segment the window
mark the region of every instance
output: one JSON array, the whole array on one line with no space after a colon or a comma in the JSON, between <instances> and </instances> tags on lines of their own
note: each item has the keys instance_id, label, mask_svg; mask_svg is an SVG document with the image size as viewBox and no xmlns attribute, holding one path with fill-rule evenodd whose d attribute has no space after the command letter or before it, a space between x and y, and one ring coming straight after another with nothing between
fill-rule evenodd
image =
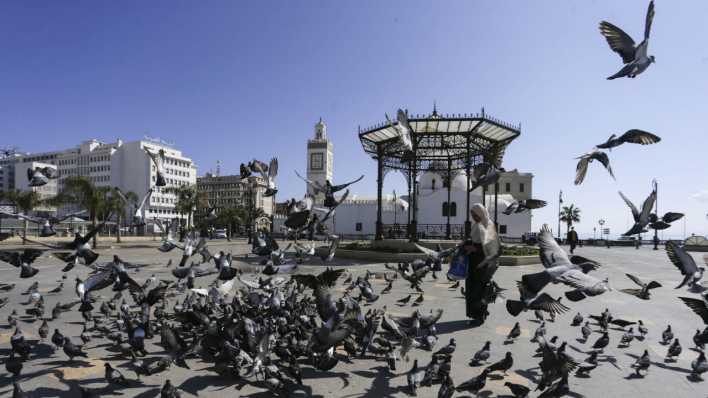
<instances>
[{"instance_id":1,"label":"window","mask_svg":"<svg viewBox=\"0 0 708 398\"><path fill-rule=\"evenodd\" d=\"M507 192L507 193L511 191L511 185L508 181L506 184L505 182L505 192Z\"/></svg>"},{"instance_id":2,"label":"window","mask_svg":"<svg viewBox=\"0 0 708 398\"><path fill-rule=\"evenodd\" d=\"M525 191L525 187L524 183L520 183L519 186L519 192L523 192L522 193Z\"/></svg>"},{"instance_id":3,"label":"window","mask_svg":"<svg viewBox=\"0 0 708 398\"><path fill-rule=\"evenodd\" d=\"M323 170L323 154L321 153L312 153L310 159L310 169L313 170Z\"/></svg>"},{"instance_id":4,"label":"window","mask_svg":"<svg viewBox=\"0 0 708 398\"><path fill-rule=\"evenodd\" d=\"M361 222L357 222L355 225L355 230L359 232L362 231L363 227L362 223Z\"/></svg>"},{"instance_id":5,"label":"window","mask_svg":"<svg viewBox=\"0 0 708 398\"><path fill-rule=\"evenodd\" d=\"M442 216L446 218L449 214L450 217L456 217L456 202L452 202L448 203L449 202L443 202L442 207Z\"/></svg>"},{"instance_id":6,"label":"window","mask_svg":"<svg viewBox=\"0 0 708 398\"><path fill-rule=\"evenodd\" d=\"M506 234L507 232L507 225L499 225L499 234Z\"/></svg>"}]
</instances>

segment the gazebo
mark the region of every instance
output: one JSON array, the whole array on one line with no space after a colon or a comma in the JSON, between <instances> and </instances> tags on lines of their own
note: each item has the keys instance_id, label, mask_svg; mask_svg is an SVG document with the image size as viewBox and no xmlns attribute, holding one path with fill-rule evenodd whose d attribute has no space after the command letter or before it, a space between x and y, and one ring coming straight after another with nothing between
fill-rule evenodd
<instances>
[{"instance_id":1,"label":"gazebo","mask_svg":"<svg viewBox=\"0 0 708 398\"><path fill-rule=\"evenodd\" d=\"M382 204L383 181L388 171L400 171L407 179L408 195L409 199L407 233L410 241L417 241L417 210L418 175L421 170L446 173L449 182L453 171L464 170L467 178L466 218L464 228L464 234L467 238L471 232L469 191L471 187L470 177L473 166L485 162L501 167L503 156L507 145L520 135L520 125L515 126L487 115L483 108L479 114L438 114L435 106L430 115L409 115L410 132L413 149L411 154L403 144L395 122L386 122L364 129L359 128L359 138L365 152L377 161L377 216L375 240L383 240ZM450 239L450 222L448 217L445 236ZM447 183L449 200L451 184ZM487 187L483 187L485 193L482 197L486 196Z\"/></svg>"}]
</instances>

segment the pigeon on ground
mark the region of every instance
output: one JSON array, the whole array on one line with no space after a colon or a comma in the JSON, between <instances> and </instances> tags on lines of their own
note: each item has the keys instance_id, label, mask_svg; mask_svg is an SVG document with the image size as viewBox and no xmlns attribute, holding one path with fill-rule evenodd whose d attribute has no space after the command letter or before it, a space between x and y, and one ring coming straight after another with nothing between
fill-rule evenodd
<instances>
[{"instance_id":1,"label":"pigeon on ground","mask_svg":"<svg viewBox=\"0 0 708 398\"><path fill-rule=\"evenodd\" d=\"M677 357L681 354L682 350L680 343L678 338L676 338L669 348L668 347L667 354L665 360L667 362L675 362Z\"/></svg>"},{"instance_id":2,"label":"pigeon on ground","mask_svg":"<svg viewBox=\"0 0 708 398\"><path fill-rule=\"evenodd\" d=\"M482 362L486 363L490 357L490 350L491 342L487 340L484 345L480 350L476 352L472 358L469 363L470 366L478 366Z\"/></svg>"},{"instance_id":3,"label":"pigeon on ground","mask_svg":"<svg viewBox=\"0 0 708 398\"><path fill-rule=\"evenodd\" d=\"M692 371L691 376L696 379L702 380L702 374L708 372L708 362L706 359L705 353L700 350L698 358L691 363L691 367Z\"/></svg>"},{"instance_id":4,"label":"pigeon on ground","mask_svg":"<svg viewBox=\"0 0 708 398\"><path fill-rule=\"evenodd\" d=\"M651 363L649 355L648 350L645 350L643 354L637 359L635 363L630 366L635 369L635 374L639 377L644 377L641 372L647 373Z\"/></svg>"}]
</instances>

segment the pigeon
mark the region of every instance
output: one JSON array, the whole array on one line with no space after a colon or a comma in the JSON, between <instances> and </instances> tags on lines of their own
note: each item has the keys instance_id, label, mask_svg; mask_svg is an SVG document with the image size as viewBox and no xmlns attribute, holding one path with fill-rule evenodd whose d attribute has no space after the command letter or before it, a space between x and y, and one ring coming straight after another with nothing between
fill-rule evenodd
<instances>
[{"instance_id":1,"label":"pigeon","mask_svg":"<svg viewBox=\"0 0 708 398\"><path fill-rule=\"evenodd\" d=\"M666 329L662 333L662 344L666 345L670 344L674 337L674 334L672 330L671 325L668 325Z\"/></svg>"},{"instance_id":2,"label":"pigeon","mask_svg":"<svg viewBox=\"0 0 708 398\"><path fill-rule=\"evenodd\" d=\"M674 362L676 361L675 357L678 357L681 353L683 351L678 338L676 338L672 344L668 348L666 356L665 361L670 362L668 361Z\"/></svg>"},{"instance_id":3,"label":"pigeon","mask_svg":"<svg viewBox=\"0 0 708 398\"><path fill-rule=\"evenodd\" d=\"M470 366L478 366L482 362L487 362L490 357L490 348L491 342L487 340L484 345L480 350L476 352L472 358L469 363Z\"/></svg>"},{"instance_id":4,"label":"pigeon","mask_svg":"<svg viewBox=\"0 0 708 398\"><path fill-rule=\"evenodd\" d=\"M635 363L630 366L635 369L635 374L639 377L644 377L641 373L642 371L647 372L651 364L649 355L648 350L644 350L644 352L635 362Z\"/></svg>"},{"instance_id":5,"label":"pigeon","mask_svg":"<svg viewBox=\"0 0 708 398\"><path fill-rule=\"evenodd\" d=\"M398 137L398 141L402 147L403 153L400 160L404 163L407 163L413 160L414 153L413 150L412 129L409 123L407 110L397 109L397 124L393 123L387 114L384 115L389 124L396 132Z\"/></svg>"},{"instance_id":6,"label":"pigeon","mask_svg":"<svg viewBox=\"0 0 708 398\"><path fill-rule=\"evenodd\" d=\"M641 287L638 289L619 289L623 292L634 296L644 300L649 300L651 295L649 290L662 287L662 285L656 281L652 281L648 283L644 283L641 279L631 274L627 273L625 275L636 284Z\"/></svg>"},{"instance_id":7,"label":"pigeon","mask_svg":"<svg viewBox=\"0 0 708 398\"><path fill-rule=\"evenodd\" d=\"M364 178L364 174L358 178L347 183L334 185L327 179L324 184L317 181L313 181L303 177L295 170L295 174L301 179L306 182L307 185L312 188L312 195L324 194L324 200L323 205L328 208L336 207L337 201L335 200L334 193L338 192L358 182Z\"/></svg>"},{"instance_id":8,"label":"pigeon","mask_svg":"<svg viewBox=\"0 0 708 398\"><path fill-rule=\"evenodd\" d=\"M708 325L708 292L703 292L701 295L701 299L699 299L688 297L679 297L679 299L683 301L685 305L691 309L695 313L703 320L704 324Z\"/></svg>"},{"instance_id":9,"label":"pigeon","mask_svg":"<svg viewBox=\"0 0 708 398\"><path fill-rule=\"evenodd\" d=\"M586 341L592 333L592 330L590 326L588 321L586 321L584 325L583 325L581 329L581 333L583 337L583 340Z\"/></svg>"},{"instance_id":10,"label":"pigeon","mask_svg":"<svg viewBox=\"0 0 708 398\"><path fill-rule=\"evenodd\" d=\"M590 372L598 366L598 362L597 360L598 352L596 351L591 352L589 357L576 368L576 376L588 376Z\"/></svg>"},{"instance_id":11,"label":"pigeon","mask_svg":"<svg viewBox=\"0 0 708 398\"><path fill-rule=\"evenodd\" d=\"M156 153L153 152L146 147L143 148L155 167L156 178L155 182L155 186L159 187L163 187L167 185L167 180L165 176L167 172L165 165L166 161L166 158L164 149L161 149Z\"/></svg>"},{"instance_id":12,"label":"pigeon","mask_svg":"<svg viewBox=\"0 0 708 398\"><path fill-rule=\"evenodd\" d=\"M490 372L488 368L485 368L482 373L477 376L470 379L460 384L456 388L456 392L465 391L470 392L476 395L484 388L486 384L486 380Z\"/></svg>"},{"instance_id":13,"label":"pigeon","mask_svg":"<svg viewBox=\"0 0 708 398\"><path fill-rule=\"evenodd\" d=\"M83 352L81 347L76 345L71 342L70 338L65 338L64 341L63 349L66 355L69 357L70 361L73 361L74 357L89 357L85 352Z\"/></svg>"},{"instance_id":14,"label":"pigeon","mask_svg":"<svg viewBox=\"0 0 708 398\"><path fill-rule=\"evenodd\" d=\"M669 259L684 277L681 283L675 288L678 289L686 285L690 288L697 284L702 279L705 268L697 266L692 256L686 251L684 247L672 241L667 241L665 248Z\"/></svg>"},{"instance_id":15,"label":"pigeon","mask_svg":"<svg viewBox=\"0 0 708 398\"><path fill-rule=\"evenodd\" d=\"M485 162L477 165L473 168L472 183L469 192L473 191L480 187L486 187L497 183L504 169L490 163Z\"/></svg>"},{"instance_id":16,"label":"pigeon","mask_svg":"<svg viewBox=\"0 0 708 398\"><path fill-rule=\"evenodd\" d=\"M653 0L649 4L645 21L644 40L637 46L632 38L620 28L606 21L602 21L599 26L600 32L605 38L608 44L612 50L620 55L625 66L607 79L611 80L622 77L634 78L646 70L651 64L655 62L655 57L647 54L649 39L652 23L655 13Z\"/></svg>"},{"instance_id":17,"label":"pigeon","mask_svg":"<svg viewBox=\"0 0 708 398\"><path fill-rule=\"evenodd\" d=\"M32 267L32 263L45 252L44 250L34 249L25 249L22 251L0 251L0 260L8 263L16 267L20 268L20 278L30 278L37 274L39 270Z\"/></svg>"},{"instance_id":18,"label":"pigeon","mask_svg":"<svg viewBox=\"0 0 708 398\"><path fill-rule=\"evenodd\" d=\"M557 398L566 396L570 392L568 382L568 374L564 373L558 381L550 386L542 393L537 398Z\"/></svg>"},{"instance_id":19,"label":"pigeon","mask_svg":"<svg viewBox=\"0 0 708 398\"><path fill-rule=\"evenodd\" d=\"M14 376L12 377L16 379L19 376L23 367L23 362L20 358L15 356L15 352L11 350L10 356L5 362L6 370Z\"/></svg>"},{"instance_id":20,"label":"pigeon","mask_svg":"<svg viewBox=\"0 0 708 398\"><path fill-rule=\"evenodd\" d=\"M181 395L178 389L173 385L169 379L167 379L161 390L160 397L161 398L181 398Z\"/></svg>"},{"instance_id":21,"label":"pigeon","mask_svg":"<svg viewBox=\"0 0 708 398\"><path fill-rule=\"evenodd\" d=\"M507 342L513 342L514 340L515 339L519 337L521 333L521 330L519 322L516 322L515 324L510 331L507 336L506 339Z\"/></svg>"},{"instance_id":22,"label":"pigeon","mask_svg":"<svg viewBox=\"0 0 708 398\"><path fill-rule=\"evenodd\" d=\"M56 235L55 226L67 219L86 213L86 210L66 214L60 217L32 217L27 215L16 213L18 214L0 211L0 215L14 218L38 225L39 235L41 237L48 237Z\"/></svg>"},{"instance_id":23,"label":"pigeon","mask_svg":"<svg viewBox=\"0 0 708 398\"><path fill-rule=\"evenodd\" d=\"M608 155L605 152L595 149L575 159L579 159L576 168L576 176L574 181L575 185L580 185L584 180L587 173L588 167L590 163L596 160L602 164L607 170L614 180L615 177L613 173Z\"/></svg>"},{"instance_id":24,"label":"pigeon","mask_svg":"<svg viewBox=\"0 0 708 398\"><path fill-rule=\"evenodd\" d=\"M605 331L602 336L593 344L592 348L599 351L600 352L602 352L604 348L608 346L609 342L609 334Z\"/></svg>"},{"instance_id":25,"label":"pigeon","mask_svg":"<svg viewBox=\"0 0 708 398\"><path fill-rule=\"evenodd\" d=\"M513 365L513 358L511 352L507 352L503 359L491 365L486 368L490 373L496 371L502 371L506 376L508 371Z\"/></svg>"},{"instance_id":26,"label":"pigeon","mask_svg":"<svg viewBox=\"0 0 708 398\"><path fill-rule=\"evenodd\" d=\"M30 398L30 395L23 391L18 382L14 381L16 382L13 382L13 391L12 398Z\"/></svg>"},{"instance_id":27,"label":"pigeon","mask_svg":"<svg viewBox=\"0 0 708 398\"><path fill-rule=\"evenodd\" d=\"M703 351L699 351L699 355L696 360L692 361L691 366L692 371L691 376L696 379L702 380L702 374L708 372L708 362L706 359L705 353Z\"/></svg>"},{"instance_id":28,"label":"pigeon","mask_svg":"<svg viewBox=\"0 0 708 398\"><path fill-rule=\"evenodd\" d=\"M643 340L644 338L648 333L648 328L644 325L642 320L639 320L637 321L638 325L637 330L639 331L641 338L638 337L638 339Z\"/></svg>"},{"instance_id":29,"label":"pigeon","mask_svg":"<svg viewBox=\"0 0 708 398\"><path fill-rule=\"evenodd\" d=\"M635 337L633 332L633 328L630 328L629 330L622 335L618 348L629 347L630 343L634 340Z\"/></svg>"},{"instance_id":30,"label":"pigeon","mask_svg":"<svg viewBox=\"0 0 708 398\"><path fill-rule=\"evenodd\" d=\"M60 176L59 175L55 167L37 167L33 168L27 168L28 185L31 187L38 187L43 186L49 183L49 180L56 179Z\"/></svg>"},{"instance_id":31,"label":"pigeon","mask_svg":"<svg viewBox=\"0 0 708 398\"><path fill-rule=\"evenodd\" d=\"M104 365L105 369L105 377L109 384L115 384L124 386L128 384L127 380L120 371L112 367L110 363L106 362Z\"/></svg>"},{"instance_id":32,"label":"pigeon","mask_svg":"<svg viewBox=\"0 0 708 398\"><path fill-rule=\"evenodd\" d=\"M271 197L275 195L278 191L276 186L275 179L278 173L278 158L272 158L269 163L268 167L264 167L264 163L257 161L253 162L254 166L253 171L259 173L265 182L266 190L263 194L264 197Z\"/></svg>"},{"instance_id":33,"label":"pigeon","mask_svg":"<svg viewBox=\"0 0 708 398\"><path fill-rule=\"evenodd\" d=\"M411 299L411 295L409 295L401 299L397 300L397 304L398 303L403 306L405 306Z\"/></svg>"},{"instance_id":34,"label":"pigeon","mask_svg":"<svg viewBox=\"0 0 708 398\"><path fill-rule=\"evenodd\" d=\"M409 391L411 395L417 396L417 389L420 385L425 375L425 369L419 368L417 359L415 359L413 365L411 369L407 374L407 380Z\"/></svg>"},{"instance_id":35,"label":"pigeon","mask_svg":"<svg viewBox=\"0 0 708 398\"><path fill-rule=\"evenodd\" d=\"M516 398L526 398L530 392L530 389L524 385L512 383L507 381L503 384L511 391L513 397Z\"/></svg>"},{"instance_id":36,"label":"pigeon","mask_svg":"<svg viewBox=\"0 0 708 398\"><path fill-rule=\"evenodd\" d=\"M64 346L64 342L66 338L58 329L55 329L55 330L51 338L52 343L54 344L56 348L59 348Z\"/></svg>"},{"instance_id":37,"label":"pigeon","mask_svg":"<svg viewBox=\"0 0 708 398\"><path fill-rule=\"evenodd\" d=\"M650 221L650 214L656 200L657 194L654 189L649 196L645 200L643 204L641 214L639 211L631 201L620 191L619 194L630 209L634 220L634 225L626 232L621 235L626 236L636 235L642 233Z\"/></svg>"},{"instance_id":38,"label":"pigeon","mask_svg":"<svg viewBox=\"0 0 708 398\"><path fill-rule=\"evenodd\" d=\"M46 339L47 335L48 337L49 330L49 326L46 319L44 320L43 320L42 324L38 330L38 332L42 340Z\"/></svg>"},{"instance_id":39,"label":"pigeon","mask_svg":"<svg viewBox=\"0 0 708 398\"><path fill-rule=\"evenodd\" d=\"M444 375L440 378L442 379L440 388L438 394L438 398L452 398L455 392L455 386L453 381L448 372L444 372Z\"/></svg>"},{"instance_id":40,"label":"pigeon","mask_svg":"<svg viewBox=\"0 0 708 398\"><path fill-rule=\"evenodd\" d=\"M516 200L509 204L506 208L502 213L506 215L516 214L525 212L534 209L538 209L546 206L547 202L542 200L536 199L527 199L523 200Z\"/></svg>"},{"instance_id":41,"label":"pigeon","mask_svg":"<svg viewBox=\"0 0 708 398\"><path fill-rule=\"evenodd\" d=\"M574 317L572 321L571 326L580 326L583 322L583 316L578 312Z\"/></svg>"},{"instance_id":42,"label":"pigeon","mask_svg":"<svg viewBox=\"0 0 708 398\"><path fill-rule=\"evenodd\" d=\"M637 129L632 129L625 132L625 133L618 137L614 134L611 135L606 142L595 146L596 148L603 149L611 149L626 143L630 143L644 145L654 144L660 142L661 138L651 133Z\"/></svg>"},{"instance_id":43,"label":"pigeon","mask_svg":"<svg viewBox=\"0 0 708 398\"><path fill-rule=\"evenodd\" d=\"M531 338L531 342L537 342L540 337L544 337L546 334L546 326L545 321L543 321L534 332L534 336Z\"/></svg>"}]
</instances>

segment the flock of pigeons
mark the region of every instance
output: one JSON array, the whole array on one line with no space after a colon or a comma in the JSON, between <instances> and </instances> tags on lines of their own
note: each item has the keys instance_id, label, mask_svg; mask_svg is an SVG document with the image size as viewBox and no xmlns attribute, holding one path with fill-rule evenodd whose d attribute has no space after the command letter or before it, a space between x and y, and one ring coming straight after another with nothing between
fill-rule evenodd
<instances>
[{"instance_id":1,"label":"flock of pigeons","mask_svg":"<svg viewBox=\"0 0 708 398\"><path fill-rule=\"evenodd\" d=\"M65 304L57 302L48 317L43 296L36 281L23 293L28 296L22 316L14 308L7 321L15 330L5 367L15 378L13 398L29 397L18 383L24 364L37 358L37 347L47 339L66 356L68 365L90 353L89 343L97 339L108 342L118 361L124 359L135 378L127 376L110 362L104 362L106 387L100 390L77 386L82 398L94 397L117 388L139 385L140 377L162 373L175 366L189 369L194 358L213 365L209 370L229 378L266 387L275 395L308 396L303 384L302 366L328 372L342 362L370 355L385 362L394 373L414 348L431 351L430 363L422 367L416 358L406 373L408 392L415 396L420 388L439 384L437 397L450 398L457 392L479 393L492 375L503 378L515 366L512 351L491 364L491 342L487 341L469 360L470 367L486 366L478 375L456 385L451 376L451 362L457 346L454 338L438 349L437 324L444 311L440 308L425 312L416 307L410 316L395 317L385 308L372 307L382 295L391 293L394 283L404 284L415 292L396 301L397 307L422 306L426 283L436 280L443 261L458 248L433 250L418 246L429 257L424 261L402 262L377 275L368 272L355 278L343 269L327 268L318 274L299 273L299 265L311 258L326 264L334 257L340 238L327 232L326 222L349 194L348 187L364 178L337 185L312 182L295 173L310 186L313 195L324 195L323 207L317 207L312 197L289 200L283 233L293 241L283 249L268 232L255 232L252 254L236 260L231 253L210 253L206 240L189 234L182 243L174 240L174 226L161 226L164 234L160 252L182 251L179 264L167 263L174 280L160 280L153 275L139 283L129 274L147 265L125 262L117 256L103 264L89 242L101 226L64 244L51 245L37 241L64 263L63 281L78 264L92 269L87 279L75 278L76 300ZM577 255L567 256L545 224L537 236L543 271L522 275L517 284L519 299L506 299L506 310L514 317L531 310L540 323L531 340L538 345L540 377L536 387L542 397L560 397L570 393L568 379L572 373L579 378L586 377L603 362L614 363L603 350L611 344L610 330L621 330L618 347L628 348L633 340L646 340L650 332L641 320L634 322L614 317L608 309L586 319L578 312L570 325L578 328L584 345L594 333L600 333L583 360L574 358L557 336L547 337L547 323L571 309L544 291L550 283L568 286L565 296L570 302L589 300L612 289L609 279L592 276L603 264ZM628 34L605 20L599 26L611 49L621 56L625 66L609 79L638 76L655 60L646 54L655 5L651 0L647 14L644 40L637 46ZM680 244L667 241L665 253L683 277L679 286L698 295L677 297L708 325L708 292L700 283L704 271ZM614 179L607 152L625 143L646 145L660 142L659 136L634 128L618 137L614 136L579 158L575 183L582 184L591 161L601 162ZM671 211L660 217L651 211L657 195L653 190L640 210L620 192L636 223L625 235L641 234L648 228L664 229L683 215ZM0 260L19 268L21 278L32 278L40 271L31 265L48 250L29 248L0 252ZM268 164L255 160L239 167L242 179L258 173L267 184L266 197L277 194L278 161L274 158ZM708 366L704 350L708 340L708 328L696 330L693 340L698 356L692 361L689 380L700 381ZM652 291L663 285L626 273L634 287L619 290L640 300L650 300ZM412 159L413 149L407 112L399 109L394 127L398 130L406 161ZM62 312L79 311L84 321L80 341L61 332ZM489 163L475 168L473 189L494 184L503 170ZM666 362L674 361L683 349L670 324L661 334L660 343L667 346ZM64 219L5 214L41 225L40 236L55 236L54 226ZM536 198L513 202L503 212L509 215L543 207L547 203ZM165 152L145 150L157 169L156 187L165 186ZM31 186L40 186L57 177L51 169L27 170ZM634 377L644 377L653 363L647 349L632 363ZM38 320L41 342L26 339L19 322ZM320 249L297 242L304 232L329 240L329 245ZM528 397L532 389L506 380L505 384L514 398ZM143 224L152 188L141 200L134 217ZM180 397L179 389L166 379L160 393L163 398ZM145 343L158 338L165 355L150 354ZM519 321L510 330L505 344L512 344L522 335ZM503 289L495 283L486 300L492 302L504 297ZM371 280L383 276L387 286L377 293ZM0 283L0 292L12 292L16 284ZM198 279L215 276L209 284L198 286ZM46 294L61 293L64 281ZM110 299L99 295L110 289L114 294ZM0 308L10 302L7 296L0 299ZM459 282L450 281L453 289L459 288ZM345 191L338 200L334 194Z\"/></svg>"}]
</instances>

